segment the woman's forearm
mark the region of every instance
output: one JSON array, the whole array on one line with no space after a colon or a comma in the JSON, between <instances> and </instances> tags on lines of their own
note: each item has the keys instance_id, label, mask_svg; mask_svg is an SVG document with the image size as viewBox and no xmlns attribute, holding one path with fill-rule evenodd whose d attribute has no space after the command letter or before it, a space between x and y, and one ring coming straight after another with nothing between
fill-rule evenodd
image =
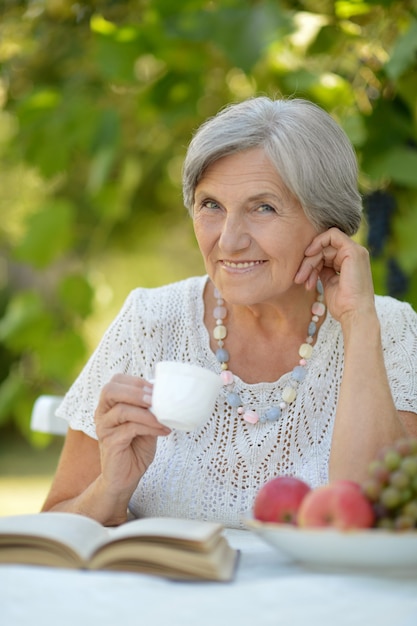
<instances>
[{"instance_id":1,"label":"woman's forearm","mask_svg":"<svg viewBox=\"0 0 417 626\"><path fill-rule=\"evenodd\" d=\"M113 496L105 485L101 475L100 475L80 494L74 497L56 502L53 502L53 498L48 498L42 509L44 511L68 512L86 516L94 519L105 526L116 526L124 523L127 519L127 510L130 497L130 494L116 493Z\"/></svg>"},{"instance_id":2,"label":"woman's forearm","mask_svg":"<svg viewBox=\"0 0 417 626\"><path fill-rule=\"evenodd\" d=\"M393 400L384 363L379 321L376 314L370 313L366 315L362 312L351 316L342 323L344 336L345 362L333 433L329 470L330 480L344 478L361 481L366 477L369 463L383 446L388 445L397 439L406 435Z\"/></svg>"}]
</instances>

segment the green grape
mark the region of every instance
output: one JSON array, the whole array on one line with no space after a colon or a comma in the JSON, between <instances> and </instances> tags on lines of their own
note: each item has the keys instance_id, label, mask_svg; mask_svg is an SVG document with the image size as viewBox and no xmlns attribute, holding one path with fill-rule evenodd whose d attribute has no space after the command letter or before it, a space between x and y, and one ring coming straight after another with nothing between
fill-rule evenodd
<instances>
[{"instance_id":1,"label":"green grape","mask_svg":"<svg viewBox=\"0 0 417 626\"><path fill-rule=\"evenodd\" d=\"M416 524L417 524L417 499L415 499L408 502L402 507L401 512L404 515L413 519Z\"/></svg>"},{"instance_id":2,"label":"green grape","mask_svg":"<svg viewBox=\"0 0 417 626\"><path fill-rule=\"evenodd\" d=\"M402 502L401 493L396 487L388 486L381 491L380 500L383 505L389 509L394 509Z\"/></svg>"},{"instance_id":3,"label":"green grape","mask_svg":"<svg viewBox=\"0 0 417 626\"><path fill-rule=\"evenodd\" d=\"M375 502L379 499L383 486L380 481L375 478L370 477L362 485L362 490L365 495L371 502Z\"/></svg>"},{"instance_id":4,"label":"green grape","mask_svg":"<svg viewBox=\"0 0 417 626\"><path fill-rule=\"evenodd\" d=\"M413 492L410 488L406 488L401 491L402 503L403 504L408 503L413 497Z\"/></svg>"},{"instance_id":5,"label":"green grape","mask_svg":"<svg viewBox=\"0 0 417 626\"><path fill-rule=\"evenodd\" d=\"M376 459L370 463L369 468L369 472L370 476L378 480L383 484L387 483L390 475L389 471L382 460L378 460Z\"/></svg>"},{"instance_id":6,"label":"green grape","mask_svg":"<svg viewBox=\"0 0 417 626\"><path fill-rule=\"evenodd\" d=\"M362 491L372 505L375 513L375 527L396 531L417 529L417 438L402 438L392 444L381 449L377 456L368 466L368 478L362 483Z\"/></svg>"},{"instance_id":7,"label":"green grape","mask_svg":"<svg viewBox=\"0 0 417 626\"><path fill-rule=\"evenodd\" d=\"M402 458L398 451L392 448L385 453L385 454L383 459L384 463L388 470L392 471L397 469L401 465Z\"/></svg>"},{"instance_id":8,"label":"green grape","mask_svg":"<svg viewBox=\"0 0 417 626\"><path fill-rule=\"evenodd\" d=\"M410 478L401 468L391 473L389 480L389 484L398 489L402 490L409 486L410 482Z\"/></svg>"},{"instance_id":9,"label":"green grape","mask_svg":"<svg viewBox=\"0 0 417 626\"><path fill-rule=\"evenodd\" d=\"M412 477L417 476L417 456L406 456L401 462L400 469L407 474Z\"/></svg>"}]
</instances>

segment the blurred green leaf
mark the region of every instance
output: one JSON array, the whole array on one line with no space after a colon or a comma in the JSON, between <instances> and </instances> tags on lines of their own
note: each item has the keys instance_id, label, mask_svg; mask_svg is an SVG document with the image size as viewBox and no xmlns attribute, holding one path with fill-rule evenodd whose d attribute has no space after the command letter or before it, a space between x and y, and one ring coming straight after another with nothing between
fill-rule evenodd
<instances>
[{"instance_id":1,"label":"blurred green leaf","mask_svg":"<svg viewBox=\"0 0 417 626\"><path fill-rule=\"evenodd\" d=\"M328 24L330 25L325 25L319 30L317 35L312 43L308 48L308 54L312 55L316 55L326 53L338 47L340 43L340 39L341 35L340 31L335 24Z\"/></svg>"},{"instance_id":2,"label":"blurred green leaf","mask_svg":"<svg viewBox=\"0 0 417 626\"><path fill-rule=\"evenodd\" d=\"M52 321L51 314L46 311L41 296L37 293L28 291L19 293L10 300L4 316L0 321L0 340L11 349L17 351L21 350L26 351L39 348L39 346L48 341L50 331L52 327Z\"/></svg>"},{"instance_id":3,"label":"blurred green leaf","mask_svg":"<svg viewBox=\"0 0 417 626\"><path fill-rule=\"evenodd\" d=\"M278 2L263 2L250 6L240 6L212 8L189 12L179 12L166 21L167 31L170 35L182 40L209 42L222 50L234 65L248 72L261 57L269 44L279 37L290 32L293 25L288 13L284 11Z\"/></svg>"},{"instance_id":4,"label":"blurred green leaf","mask_svg":"<svg viewBox=\"0 0 417 626\"><path fill-rule=\"evenodd\" d=\"M389 7L393 5L398 4L397 0L367 0L367 4L372 6L373 5L381 6L385 7ZM357 0L351 0L354 2Z\"/></svg>"},{"instance_id":5,"label":"blurred green leaf","mask_svg":"<svg viewBox=\"0 0 417 626\"><path fill-rule=\"evenodd\" d=\"M105 109L99 112L92 140L92 152L94 153L110 146L114 148L118 146L121 138L121 126L120 115L116 110L110 109Z\"/></svg>"},{"instance_id":6,"label":"blurred green leaf","mask_svg":"<svg viewBox=\"0 0 417 626\"><path fill-rule=\"evenodd\" d=\"M42 118L45 114L50 112L56 109L62 101L62 96L57 89L49 88L43 88L35 89L33 93L29 94L27 98L23 99L19 106L20 119L24 125L31 123L36 123L38 119Z\"/></svg>"},{"instance_id":7,"label":"blurred green leaf","mask_svg":"<svg viewBox=\"0 0 417 626\"><path fill-rule=\"evenodd\" d=\"M118 27L104 18L97 14L92 17L91 24L91 29L94 37L95 47L95 58L97 65L104 77L117 82L128 82L134 79L135 62L143 51L147 49L143 47L143 38L141 38L141 29L134 25L130 25Z\"/></svg>"},{"instance_id":8,"label":"blurred green leaf","mask_svg":"<svg viewBox=\"0 0 417 626\"><path fill-rule=\"evenodd\" d=\"M44 205L40 211L33 214L29 218L25 235L19 244L15 247L14 255L17 260L30 263L39 268L45 267L64 254L70 247L73 241L74 209L70 201L63 199L55 199Z\"/></svg>"},{"instance_id":9,"label":"blurred green leaf","mask_svg":"<svg viewBox=\"0 0 417 626\"><path fill-rule=\"evenodd\" d=\"M366 140L366 130L363 118L363 116L357 113L352 114L348 115L343 119L341 123L343 128L348 136L350 140L356 148L362 147Z\"/></svg>"},{"instance_id":10,"label":"blurred green leaf","mask_svg":"<svg viewBox=\"0 0 417 626\"><path fill-rule=\"evenodd\" d=\"M321 75L319 80L314 84L310 85L309 92L311 95L310 97L326 109L331 110L336 108L342 104L347 107L353 104L354 100L354 95L350 83L338 75L330 73L326 73Z\"/></svg>"},{"instance_id":11,"label":"blurred green leaf","mask_svg":"<svg viewBox=\"0 0 417 626\"><path fill-rule=\"evenodd\" d=\"M386 283L387 281L387 274L386 259L382 257L377 259L371 258L372 273L375 293L383 295L387 293Z\"/></svg>"},{"instance_id":12,"label":"blurred green leaf","mask_svg":"<svg viewBox=\"0 0 417 626\"><path fill-rule=\"evenodd\" d=\"M397 79L413 65L415 65L417 56L417 20L414 19L405 33L397 39L390 58L385 66L385 70L389 78L393 80Z\"/></svg>"},{"instance_id":13,"label":"blurred green leaf","mask_svg":"<svg viewBox=\"0 0 417 626\"><path fill-rule=\"evenodd\" d=\"M409 113L399 100L388 100L380 99L375 105L371 113L363 116L363 120L366 132L366 141L361 151L362 157L362 165L366 172L372 167L368 167L368 159L372 164L375 159L378 159L383 155L388 155L395 148L402 148L413 134L413 123Z\"/></svg>"},{"instance_id":14,"label":"blurred green leaf","mask_svg":"<svg viewBox=\"0 0 417 626\"><path fill-rule=\"evenodd\" d=\"M415 63L413 67L406 73L402 75L396 82L396 87L398 95L404 102L408 107L411 112L414 110L415 104L417 101L417 63ZM417 129L414 129L414 133L417 138Z\"/></svg>"},{"instance_id":15,"label":"blurred green leaf","mask_svg":"<svg viewBox=\"0 0 417 626\"><path fill-rule=\"evenodd\" d=\"M417 150L403 146L398 146L368 162L367 172L370 177L375 180L389 180L406 187L417 189Z\"/></svg>"},{"instance_id":16,"label":"blurred green leaf","mask_svg":"<svg viewBox=\"0 0 417 626\"><path fill-rule=\"evenodd\" d=\"M86 98L81 85L75 89L71 84L59 92L47 92L47 97L42 92L42 98L30 96L19 103L17 110L21 127L19 148L30 162L37 166L47 178L66 171L76 150L87 150L92 143L97 124L101 124L101 117L97 117L93 106ZM44 106L39 105L39 98Z\"/></svg>"},{"instance_id":17,"label":"blurred green leaf","mask_svg":"<svg viewBox=\"0 0 417 626\"><path fill-rule=\"evenodd\" d=\"M86 357L86 346L81 336L75 332L67 331L68 332L57 333L52 335L49 341L44 344L38 353L39 362L45 375L55 380L67 381L68 385L72 383L74 377L82 362Z\"/></svg>"},{"instance_id":18,"label":"blurred green leaf","mask_svg":"<svg viewBox=\"0 0 417 626\"><path fill-rule=\"evenodd\" d=\"M112 146L107 146L96 152L96 154L91 159L89 175L87 186L88 191L92 194L97 193L103 186L109 175L116 156L116 149Z\"/></svg>"},{"instance_id":19,"label":"blurred green leaf","mask_svg":"<svg viewBox=\"0 0 417 626\"><path fill-rule=\"evenodd\" d=\"M0 384L0 425L8 423L13 413L13 408L20 395L21 395L24 389L24 384L21 377L17 373L14 368L5 379Z\"/></svg>"},{"instance_id":20,"label":"blurred green leaf","mask_svg":"<svg viewBox=\"0 0 417 626\"><path fill-rule=\"evenodd\" d=\"M417 270L417 247L416 243L417 225L417 197L408 193L404 195L404 199L407 199L407 203L401 211L394 215L392 226L394 239L396 246L396 257L405 271L410 274Z\"/></svg>"},{"instance_id":21,"label":"blurred green leaf","mask_svg":"<svg viewBox=\"0 0 417 626\"><path fill-rule=\"evenodd\" d=\"M363 2L360 0L335 0L335 12L337 16L342 19L347 19L356 16L367 14L370 12L370 2Z\"/></svg>"},{"instance_id":22,"label":"blurred green leaf","mask_svg":"<svg viewBox=\"0 0 417 626\"><path fill-rule=\"evenodd\" d=\"M92 306L94 294L94 291L87 279L80 274L72 274L64 277L58 286L58 293L63 307L68 310L78 315L82 318L87 317L92 311Z\"/></svg>"}]
</instances>

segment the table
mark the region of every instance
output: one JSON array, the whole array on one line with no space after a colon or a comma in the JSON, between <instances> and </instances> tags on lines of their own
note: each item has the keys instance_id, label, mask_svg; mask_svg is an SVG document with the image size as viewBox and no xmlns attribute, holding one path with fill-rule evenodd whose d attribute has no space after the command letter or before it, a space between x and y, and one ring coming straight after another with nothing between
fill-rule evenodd
<instances>
[{"instance_id":1,"label":"table","mask_svg":"<svg viewBox=\"0 0 417 626\"><path fill-rule=\"evenodd\" d=\"M0 626L31 626L37 624L44 626L134 626L181 626L394 626L417 626L417 577L395 577L383 573L335 572L315 571L291 561L249 531L226 530L226 535L232 545L242 551L235 579L232 583L176 582L139 574L104 572L92 572L11 565L0 566Z\"/></svg>"}]
</instances>

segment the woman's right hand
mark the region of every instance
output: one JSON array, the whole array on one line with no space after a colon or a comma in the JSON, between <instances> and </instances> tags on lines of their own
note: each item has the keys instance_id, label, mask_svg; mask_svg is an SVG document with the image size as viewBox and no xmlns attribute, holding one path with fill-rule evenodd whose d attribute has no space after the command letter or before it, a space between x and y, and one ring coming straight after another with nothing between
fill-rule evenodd
<instances>
[{"instance_id":1,"label":"woman's right hand","mask_svg":"<svg viewBox=\"0 0 417 626\"><path fill-rule=\"evenodd\" d=\"M101 469L101 477L108 495L114 494L119 500L124 494L127 502L141 478L153 460L156 449L157 436L167 436L171 431L157 421L149 409L151 405L152 384L143 379L123 374L117 374L103 387L95 413L95 421L100 453Z\"/></svg>"}]
</instances>

